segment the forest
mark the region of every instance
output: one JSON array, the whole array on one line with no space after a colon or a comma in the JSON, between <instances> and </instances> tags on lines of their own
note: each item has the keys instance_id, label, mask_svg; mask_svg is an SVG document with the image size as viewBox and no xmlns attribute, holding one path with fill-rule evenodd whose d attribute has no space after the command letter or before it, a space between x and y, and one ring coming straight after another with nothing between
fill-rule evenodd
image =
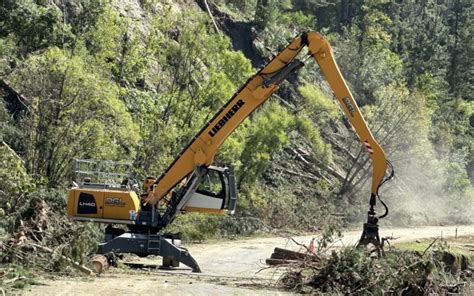
<instances>
[{"instance_id":1,"label":"forest","mask_svg":"<svg viewBox=\"0 0 474 296\"><path fill-rule=\"evenodd\" d=\"M72 180L74 159L111 160L132 163L133 175L141 182L148 176L158 176L202 127L232 96L239 88L294 37L306 31L318 31L329 40L340 68L371 129L395 167L395 178L381 190L381 196L390 208L390 214L382 223L389 226L405 226L473 223L474 201L474 41L474 3L469 0L396 0L207 0L144 0L136 1L90 0L4 0L0 5L0 116L2 144L0 148L0 262L25 266L40 265L49 270L61 270L60 253L82 261L101 239L101 225L71 223L66 216L67 193ZM281 85L277 93L240 126L227 140L215 159L217 165L232 165L236 169L239 197L235 217L189 214L179 216L171 228L182 232L186 240L193 241L266 233L334 231L346 226L363 224L370 194L371 168L368 155L342 113L316 63L308 59L305 67ZM14 243L26 238L59 251L55 260L15 257Z\"/></svg>"}]
</instances>

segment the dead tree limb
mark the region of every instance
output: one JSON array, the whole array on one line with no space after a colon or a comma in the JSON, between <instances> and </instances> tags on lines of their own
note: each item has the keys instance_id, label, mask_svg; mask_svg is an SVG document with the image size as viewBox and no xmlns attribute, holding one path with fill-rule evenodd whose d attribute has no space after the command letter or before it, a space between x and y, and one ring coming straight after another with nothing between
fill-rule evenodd
<instances>
[{"instance_id":1,"label":"dead tree limb","mask_svg":"<svg viewBox=\"0 0 474 296\"><path fill-rule=\"evenodd\" d=\"M289 174L294 175L305 178L310 180L317 181L320 179L310 174L303 174L287 169L285 169L281 167L278 168L285 172Z\"/></svg>"},{"instance_id":2,"label":"dead tree limb","mask_svg":"<svg viewBox=\"0 0 474 296\"><path fill-rule=\"evenodd\" d=\"M274 95L272 96L276 98L281 102L287 107L296 112L298 111L292 104L285 100L281 97L276 94L272 94Z\"/></svg>"},{"instance_id":3,"label":"dead tree limb","mask_svg":"<svg viewBox=\"0 0 474 296\"><path fill-rule=\"evenodd\" d=\"M339 144L336 140L329 136L326 138L331 145L336 149L339 150L349 156L352 161L356 160L356 156L352 155L354 154L346 148Z\"/></svg>"},{"instance_id":4,"label":"dead tree limb","mask_svg":"<svg viewBox=\"0 0 474 296\"><path fill-rule=\"evenodd\" d=\"M327 165L323 167L325 168L325 170L334 177L341 181L343 181L345 180L345 176L343 175L335 169L328 165Z\"/></svg>"},{"instance_id":5,"label":"dead tree limb","mask_svg":"<svg viewBox=\"0 0 474 296\"><path fill-rule=\"evenodd\" d=\"M207 11L207 12L209 15L211 19L215 29L218 34L220 34L221 33L218 27L216 22L215 21L208 4L207 1L208 0L202 0Z\"/></svg>"},{"instance_id":6,"label":"dead tree limb","mask_svg":"<svg viewBox=\"0 0 474 296\"><path fill-rule=\"evenodd\" d=\"M436 237L424 251L422 254L422 258L426 253L434 244L440 237L438 237L440 236Z\"/></svg>"},{"instance_id":7,"label":"dead tree limb","mask_svg":"<svg viewBox=\"0 0 474 296\"><path fill-rule=\"evenodd\" d=\"M12 154L13 155L19 160L23 163L24 163L24 160L10 147L7 143L2 140L1 145L2 146L6 147L6 149L8 149Z\"/></svg>"},{"instance_id":8,"label":"dead tree limb","mask_svg":"<svg viewBox=\"0 0 474 296\"><path fill-rule=\"evenodd\" d=\"M291 149L291 150L295 156L306 164L310 164L310 162L304 158L304 156L299 153L299 152L294 149Z\"/></svg>"}]
</instances>

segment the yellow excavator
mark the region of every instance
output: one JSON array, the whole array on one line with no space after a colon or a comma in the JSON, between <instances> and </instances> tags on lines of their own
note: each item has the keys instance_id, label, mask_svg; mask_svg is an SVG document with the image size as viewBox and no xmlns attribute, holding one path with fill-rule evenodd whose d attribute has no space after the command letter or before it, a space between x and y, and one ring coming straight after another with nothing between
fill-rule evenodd
<instances>
[{"instance_id":1,"label":"yellow excavator","mask_svg":"<svg viewBox=\"0 0 474 296\"><path fill-rule=\"evenodd\" d=\"M177 266L180 262L192 268L193 272L200 272L199 266L192 256L180 244L179 238L162 233L163 229L172 222L178 212L197 212L221 214L233 214L236 206L237 196L234 171L230 168L212 166L214 156L225 140L247 117L270 97L287 77L305 65L297 56L307 47L307 55L314 58L362 144L366 147L372 161L372 181L368 215L359 244L363 246L371 243L377 247L381 245L378 229L378 219L386 215L388 210L384 203L385 213L380 217L375 214L375 204L379 197L378 192L381 185L393 176L393 168L387 160L383 150L370 131L335 61L331 46L323 36L316 32L308 32L296 37L276 56L265 66L246 82L233 96L197 134L168 167L157 179L147 178L141 191L135 183L126 181L117 186L101 183L95 183L88 179L77 181L70 190L68 201L68 214L73 220L90 221L109 224L106 229L105 240L99 246L99 254L122 253L132 253L142 256L153 254L163 256L163 266ZM126 225L128 230L113 227L117 224ZM388 166L392 170L386 178Z\"/></svg>"}]
</instances>

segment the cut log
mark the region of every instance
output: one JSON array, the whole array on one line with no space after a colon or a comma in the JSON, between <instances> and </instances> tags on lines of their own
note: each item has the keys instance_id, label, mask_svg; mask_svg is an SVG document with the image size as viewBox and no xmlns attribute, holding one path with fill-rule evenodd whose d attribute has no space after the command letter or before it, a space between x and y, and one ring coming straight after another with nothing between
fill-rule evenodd
<instances>
[{"instance_id":1,"label":"cut log","mask_svg":"<svg viewBox=\"0 0 474 296\"><path fill-rule=\"evenodd\" d=\"M109 267L108 261L106 257L103 255L94 255L91 259L91 261L93 265L96 272L96 273L100 274L106 271Z\"/></svg>"},{"instance_id":2,"label":"cut log","mask_svg":"<svg viewBox=\"0 0 474 296\"><path fill-rule=\"evenodd\" d=\"M276 253L272 253L270 258L273 259L288 259L284 254Z\"/></svg>"},{"instance_id":3,"label":"cut log","mask_svg":"<svg viewBox=\"0 0 474 296\"><path fill-rule=\"evenodd\" d=\"M272 253L270 258L266 259L266 264L271 265L282 265L295 263L310 262L320 262L320 258L318 256L294 251L275 247L274 252Z\"/></svg>"},{"instance_id":4,"label":"cut log","mask_svg":"<svg viewBox=\"0 0 474 296\"><path fill-rule=\"evenodd\" d=\"M281 248L275 247L274 252L278 258L293 260L303 260L320 261L320 258L315 255L312 255L298 252Z\"/></svg>"}]
</instances>

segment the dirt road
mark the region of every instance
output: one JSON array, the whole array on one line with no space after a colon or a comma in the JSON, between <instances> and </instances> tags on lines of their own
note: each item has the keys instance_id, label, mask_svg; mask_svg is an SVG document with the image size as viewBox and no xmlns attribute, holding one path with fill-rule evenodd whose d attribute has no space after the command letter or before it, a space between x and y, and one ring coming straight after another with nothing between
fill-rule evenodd
<instances>
[{"instance_id":1,"label":"dirt road","mask_svg":"<svg viewBox=\"0 0 474 296\"><path fill-rule=\"evenodd\" d=\"M262 270L265 266L264 261L272 252L275 246L297 250L299 247L287 238L277 237L270 238L256 238L232 241L225 241L203 244L196 244L188 246L190 252L201 266L203 274L192 274L189 269L182 268L176 271L146 270L131 270L113 269L108 273L96 278L67 278L45 279L40 282L44 285L31 287L25 295L123 295L147 293L153 295L157 294L164 295L275 295L291 294L278 291L272 287L280 275L280 271L273 269ZM392 236L397 238L396 242L441 236L446 237L454 236L456 229L459 236L464 235L474 235L474 225L468 226L435 226L412 228L381 229L381 236ZM342 240L338 241L336 245L352 245L356 243L360 235L360 231L345 232ZM313 236L293 237L297 241L307 245ZM160 259L156 258L153 263L161 263Z\"/></svg>"}]
</instances>

